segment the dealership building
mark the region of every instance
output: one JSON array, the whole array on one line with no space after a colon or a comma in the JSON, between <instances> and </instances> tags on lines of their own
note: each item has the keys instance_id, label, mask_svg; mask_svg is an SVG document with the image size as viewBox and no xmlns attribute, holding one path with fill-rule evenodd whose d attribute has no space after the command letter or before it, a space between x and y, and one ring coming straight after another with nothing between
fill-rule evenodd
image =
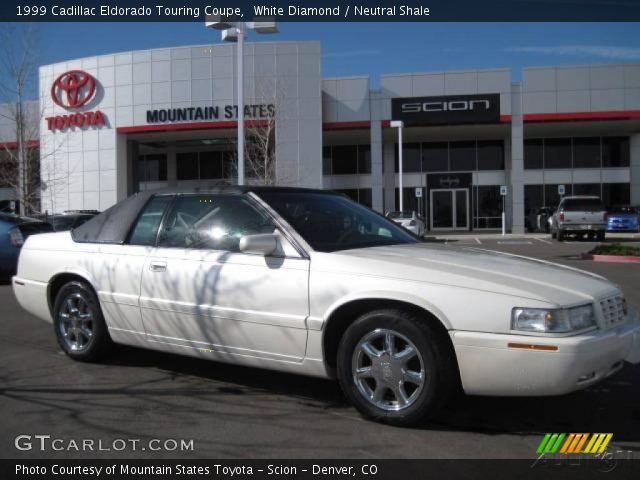
<instances>
[{"instance_id":1,"label":"dealership building","mask_svg":"<svg viewBox=\"0 0 640 480\"><path fill-rule=\"evenodd\" d=\"M381 212L399 208L398 130L390 122L403 120L403 207L421 212L430 231L500 229L503 205L509 231L523 232L527 214L538 207L556 205L561 195L584 194L601 196L607 205L640 204L640 64L531 67L515 73L509 68L381 75L374 88L369 76L323 78L321 74L321 46L319 42L245 43L245 114L248 135L271 134L277 184L338 190ZM228 181L234 174L237 109L235 44L219 44L126 52L80 59L42 66L39 70L41 179L46 187L41 194L42 211L57 212L72 209L104 209L136 191L162 187L207 184ZM0 122L0 143L10 145L15 128ZM11 193L0 189L0 201Z\"/></svg>"}]
</instances>

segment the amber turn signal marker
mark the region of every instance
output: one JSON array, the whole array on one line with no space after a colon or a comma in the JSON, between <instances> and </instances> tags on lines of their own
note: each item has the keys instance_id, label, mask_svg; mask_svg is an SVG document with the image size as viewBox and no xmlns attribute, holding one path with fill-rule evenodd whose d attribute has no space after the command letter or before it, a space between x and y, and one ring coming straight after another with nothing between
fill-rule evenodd
<instances>
[{"instance_id":1,"label":"amber turn signal marker","mask_svg":"<svg viewBox=\"0 0 640 480\"><path fill-rule=\"evenodd\" d=\"M552 351L557 351L559 347L552 345L538 345L534 344L514 343L508 343L508 347L511 348L531 350Z\"/></svg>"}]
</instances>

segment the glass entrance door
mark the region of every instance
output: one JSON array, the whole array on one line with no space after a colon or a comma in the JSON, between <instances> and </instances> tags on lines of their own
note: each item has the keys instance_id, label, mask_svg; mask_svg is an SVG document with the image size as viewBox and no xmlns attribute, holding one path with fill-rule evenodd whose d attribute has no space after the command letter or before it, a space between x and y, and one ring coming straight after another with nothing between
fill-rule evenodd
<instances>
[{"instance_id":1,"label":"glass entrance door","mask_svg":"<svg viewBox=\"0 0 640 480\"><path fill-rule=\"evenodd\" d=\"M430 192L430 230L469 230L469 208L468 189L432 189Z\"/></svg>"}]
</instances>

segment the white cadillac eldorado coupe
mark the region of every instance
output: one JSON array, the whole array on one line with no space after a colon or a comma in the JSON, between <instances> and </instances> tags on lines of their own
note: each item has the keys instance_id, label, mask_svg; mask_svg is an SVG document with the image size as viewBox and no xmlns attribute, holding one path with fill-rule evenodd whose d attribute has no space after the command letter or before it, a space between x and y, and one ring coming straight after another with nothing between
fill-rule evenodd
<instances>
[{"instance_id":1,"label":"white cadillac eldorado coupe","mask_svg":"<svg viewBox=\"0 0 640 480\"><path fill-rule=\"evenodd\" d=\"M30 236L22 250L12 289L23 308L52 324L62 350L74 360L98 361L114 342L244 365L338 379L347 397L365 416L396 425L413 425L433 414L460 385L468 394L537 396L562 394L589 386L620 370L625 362L640 363L640 319L637 312L628 308L621 289L600 276L547 262L495 252L425 244L389 220L339 194L316 190L257 187L217 187L139 193L121 202L73 231Z\"/></svg>"}]
</instances>

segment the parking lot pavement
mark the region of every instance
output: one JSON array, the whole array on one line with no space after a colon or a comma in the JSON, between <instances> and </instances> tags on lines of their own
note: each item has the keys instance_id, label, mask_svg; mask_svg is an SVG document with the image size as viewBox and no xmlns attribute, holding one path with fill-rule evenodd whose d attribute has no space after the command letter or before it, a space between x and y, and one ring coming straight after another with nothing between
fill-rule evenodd
<instances>
[{"instance_id":1,"label":"parking lot pavement","mask_svg":"<svg viewBox=\"0 0 640 480\"><path fill-rule=\"evenodd\" d=\"M208 362L172 355L121 347L103 364L82 364L67 359L58 348L50 325L23 312L16 303L9 286L0 286L0 297L2 329L0 335L0 410L3 414L0 454L3 458L80 457L76 451L16 451L14 437L23 434L45 434L68 440L95 439L109 446L114 439L140 439L142 445L150 439L194 439L194 450L189 452L101 451L82 453L88 457L203 458L532 458L544 432L613 432L612 446L640 453L640 368L629 366L609 380L587 390L560 397L542 398L504 398L460 397L435 422L418 429L401 429L364 421L346 401L335 382ZM475 248L486 248L546 259L602 274L623 286L631 304L640 309L640 267L627 264L602 264L577 259L580 252L591 247L587 242L575 243L542 242L537 236L484 238L478 240L448 239L449 244Z\"/></svg>"}]
</instances>

